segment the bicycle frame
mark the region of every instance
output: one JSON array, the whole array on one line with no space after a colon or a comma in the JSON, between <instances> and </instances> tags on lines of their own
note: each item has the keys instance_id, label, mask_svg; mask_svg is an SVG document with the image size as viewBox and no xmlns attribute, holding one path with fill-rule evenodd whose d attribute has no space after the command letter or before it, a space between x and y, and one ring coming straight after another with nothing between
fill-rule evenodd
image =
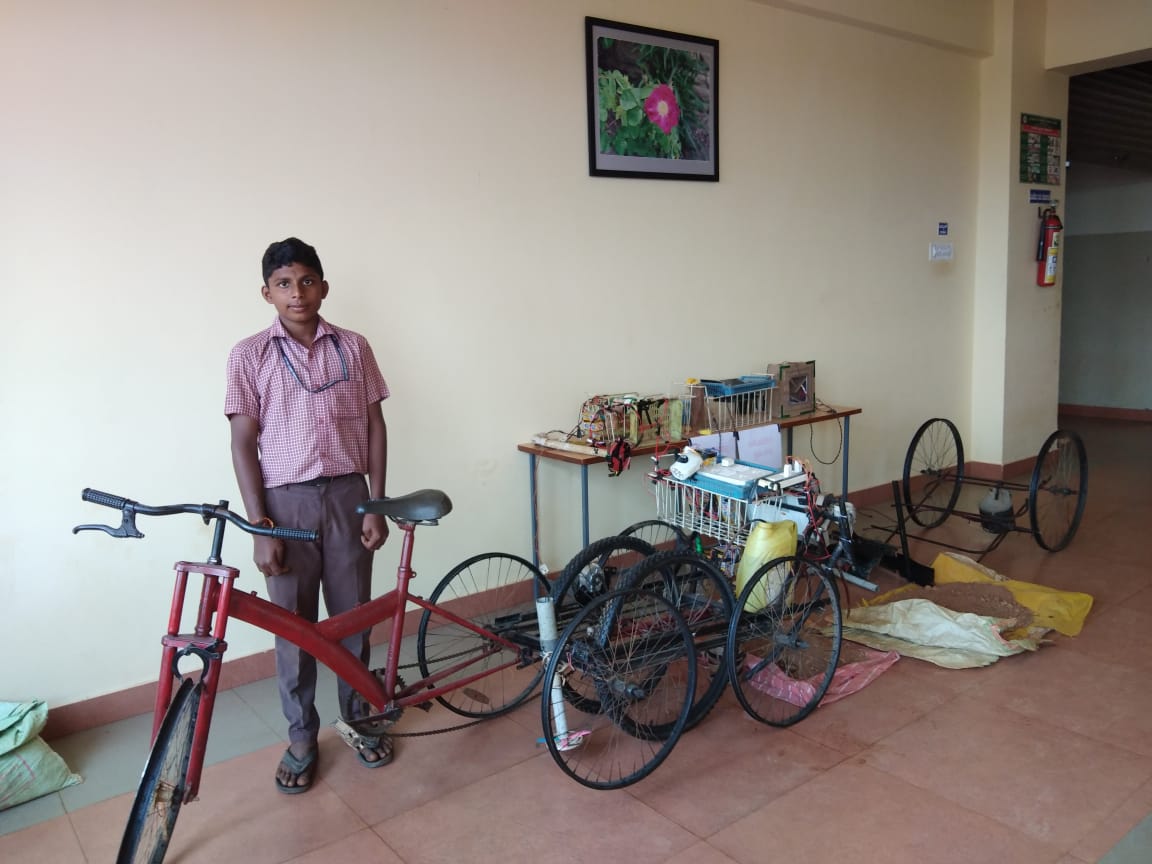
<instances>
[{"instance_id":1,"label":"bicycle frame","mask_svg":"<svg viewBox=\"0 0 1152 864\"><path fill-rule=\"evenodd\" d=\"M161 640L163 646L152 737L157 734L172 697L176 661L181 653L197 654L205 664L202 695L190 754L185 802L196 800L226 642L228 619L236 618L289 641L308 652L350 685L381 712L422 703L519 664L518 660L491 667L438 687L437 682L499 652L501 647L521 654L523 647L409 591L415 523L397 522L404 534L396 587L380 597L314 624L254 594L233 590L239 569L219 564L178 562L167 633ZM397 690L398 662L408 602L490 640L493 647L479 655L447 667ZM391 625L383 683L363 662L340 644L340 640L390 620ZM179 633L191 573L203 576L194 630L190 633Z\"/></svg>"}]
</instances>

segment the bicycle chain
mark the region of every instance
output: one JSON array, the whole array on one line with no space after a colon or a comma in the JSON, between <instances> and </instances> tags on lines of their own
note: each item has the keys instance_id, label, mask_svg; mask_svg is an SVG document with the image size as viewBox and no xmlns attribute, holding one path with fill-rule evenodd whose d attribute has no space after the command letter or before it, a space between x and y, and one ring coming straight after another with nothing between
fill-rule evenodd
<instances>
[{"instance_id":1,"label":"bicycle chain","mask_svg":"<svg viewBox=\"0 0 1152 864\"><path fill-rule=\"evenodd\" d=\"M462 724L438 729L407 733L390 731L386 733L389 737L394 738L423 737L457 731L475 726L494 718L488 717L478 719ZM446 660L472 653L468 650L437 658L441 660ZM416 668L420 663L399 664L396 669Z\"/></svg>"}]
</instances>

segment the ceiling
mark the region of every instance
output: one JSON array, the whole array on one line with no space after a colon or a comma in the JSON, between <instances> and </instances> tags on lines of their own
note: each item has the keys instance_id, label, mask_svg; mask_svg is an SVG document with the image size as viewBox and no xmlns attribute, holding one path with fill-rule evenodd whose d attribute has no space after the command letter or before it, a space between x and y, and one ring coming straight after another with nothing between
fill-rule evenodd
<instances>
[{"instance_id":1,"label":"ceiling","mask_svg":"<svg viewBox=\"0 0 1152 864\"><path fill-rule=\"evenodd\" d=\"M1085 163L1152 175L1152 62L1144 62L1070 77L1067 129L1066 159L1072 164Z\"/></svg>"}]
</instances>

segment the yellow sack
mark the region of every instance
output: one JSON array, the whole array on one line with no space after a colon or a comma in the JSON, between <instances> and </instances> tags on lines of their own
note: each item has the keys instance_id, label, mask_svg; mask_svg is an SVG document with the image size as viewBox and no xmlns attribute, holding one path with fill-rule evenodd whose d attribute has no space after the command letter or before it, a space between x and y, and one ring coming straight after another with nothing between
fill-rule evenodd
<instances>
[{"instance_id":1,"label":"yellow sack","mask_svg":"<svg viewBox=\"0 0 1152 864\"><path fill-rule=\"evenodd\" d=\"M936 584L954 582L988 582L998 584L1009 590L1018 602L1033 612L1033 626L1053 629L1066 636L1077 636L1081 631L1085 620L1093 604L1093 597L1086 593L1061 590L1033 583L1008 579L964 556L948 552L938 553L933 563Z\"/></svg>"},{"instance_id":2,"label":"yellow sack","mask_svg":"<svg viewBox=\"0 0 1152 864\"><path fill-rule=\"evenodd\" d=\"M797 547L797 524L789 519L775 522L756 521L752 527L738 566L736 578L736 592L739 596L760 567L776 558L795 555ZM781 590L787 573L782 569L779 573L773 573L761 581L743 608L747 611L759 611L775 600Z\"/></svg>"}]
</instances>

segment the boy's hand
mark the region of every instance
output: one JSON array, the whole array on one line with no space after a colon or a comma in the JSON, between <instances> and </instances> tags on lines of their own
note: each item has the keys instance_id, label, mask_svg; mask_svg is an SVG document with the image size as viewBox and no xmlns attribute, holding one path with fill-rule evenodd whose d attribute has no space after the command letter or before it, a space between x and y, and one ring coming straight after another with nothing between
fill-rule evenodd
<instances>
[{"instance_id":1,"label":"boy's hand","mask_svg":"<svg viewBox=\"0 0 1152 864\"><path fill-rule=\"evenodd\" d=\"M277 538L261 536L254 536L254 561L258 570L267 577L279 576L290 571L284 564L284 555L285 549L283 541Z\"/></svg>"},{"instance_id":2,"label":"boy's hand","mask_svg":"<svg viewBox=\"0 0 1152 864\"><path fill-rule=\"evenodd\" d=\"M388 537L389 531L386 517L380 514L364 514L362 526L362 544L370 551L376 551L384 544Z\"/></svg>"}]
</instances>

